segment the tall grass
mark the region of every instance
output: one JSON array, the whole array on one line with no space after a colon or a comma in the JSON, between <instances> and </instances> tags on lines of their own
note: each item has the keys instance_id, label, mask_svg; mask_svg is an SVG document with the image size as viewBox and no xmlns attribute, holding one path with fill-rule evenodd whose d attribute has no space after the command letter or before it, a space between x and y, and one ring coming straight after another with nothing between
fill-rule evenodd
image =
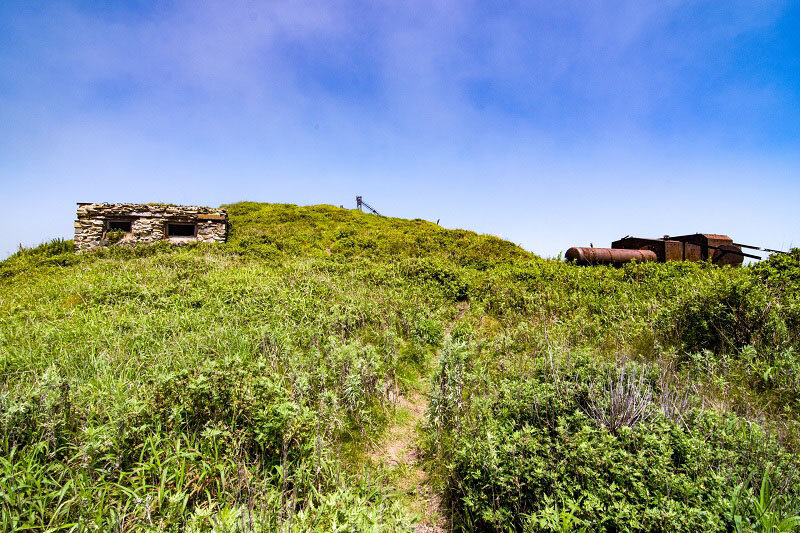
<instances>
[{"instance_id":1,"label":"tall grass","mask_svg":"<svg viewBox=\"0 0 800 533\"><path fill-rule=\"evenodd\" d=\"M583 512L592 490L565 476L539 486L530 472L520 472L498 485L510 464L527 464L502 446L534 443L560 428L592 432L611 453L621 453L645 432L706 431L705 438L756 440L737 457L709 456L708 468L729 464L734 487L771 460L789 483L780 486L781 497L791 502L797 486L785 459L798 413L798 296L793 284L797 256L758 268L718 269L702 264L637 265L584 269L538 258L499 238L443 229L432 223L384 218L336 208L243 203L230 205L232 237L225 245L115 247L77 257L70 242L58 241L18 253L0 264L0 529L201 531L404 530L413 522L395 501L379 467L367 461L365 450L379 440L393 412L396 393L418 385L417 377L434 369L426 440L433 480L446 492L462 527L548 528L557 523L603 530L591 521L612 511ZM491 474L476 493L461 469L473 464L470 450L482 450L481 463ZM565 438L550 455L554 460L580 453L581 439ZM616 361L636 362L643 373L616 383ZM724 515L717 499L692 507L714 519ZM545 491L569 491L551 507L535 507ZM516 507L503 507L494 498L517 486ZM617 408L639 391L645 391L631 413ZM756 424L754 431L740 434L725 424ZM690 455L680 442L666 440L660 446ZM663 405L678 406L668 418L654 412ZM670 393L660 376L670 368ZM622 491L608 500L619 503L629 496ZM695 475L687 485L711 482Z\"/></svg>"}]
</instances>

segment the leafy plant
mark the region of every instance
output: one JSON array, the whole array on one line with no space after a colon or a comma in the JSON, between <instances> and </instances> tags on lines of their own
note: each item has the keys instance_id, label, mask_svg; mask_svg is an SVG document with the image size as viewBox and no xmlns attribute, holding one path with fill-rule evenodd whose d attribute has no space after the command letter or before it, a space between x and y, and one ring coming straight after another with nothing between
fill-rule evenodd
<instances>
[{"instance_id":1,"label":"leafy plant","mask_svg":"<svg viewBox=\"0 0 800 533\"><path fill-rule=\"evenodd\" d=\"M118 229L108 230L105 234L105 239L108 243L113 244L117 243L124 238L128 234L124 230Z\"/></svg>"},{"instance_id":2,"label":"leafy plant","mask_svg":"<svg viewBox=\"0 0 800 533\"><path fill-rule=\"evenodd\" d=\"M444 229L433 223L376 216L330 206L303 207L246 202L229 205L231 236L227 244L115 246L77 256L72 242L58 240L18 252L0 263L0 530L201 531L412 530L418 503L433 491L444 500L440 512L458 530L717 531L794 526L800 485L797 474L800 445L800 312L798 251L740 270L693 263L633 264L620 268L582 268L539 258L497 237ZM426 412L421 427L410 429L408 454L428 469L427 476L410 476L405 465L388 467L372 458L401 412ZM748 480L752 472L769 472L769 482L754 488ZM398 479L412 488L400 492Z\"/></svg>"},{"instance_id":3,"label":"leafy plant","mask_svg":"<svg viewBox=\"0 0 800 533\"><path fill-rule=\"evenodd\" d=\"M745 489L751 478L740 484L735 488L731 497L729 518L737 532L754 531L761 533L775 533L796 531L800 530L800 515L796 506L791 506L789 501L782 495L776 492L772 479L772 471L768 468L764 473L755 498L748 498Z\"/></svg>"}]
</instances>

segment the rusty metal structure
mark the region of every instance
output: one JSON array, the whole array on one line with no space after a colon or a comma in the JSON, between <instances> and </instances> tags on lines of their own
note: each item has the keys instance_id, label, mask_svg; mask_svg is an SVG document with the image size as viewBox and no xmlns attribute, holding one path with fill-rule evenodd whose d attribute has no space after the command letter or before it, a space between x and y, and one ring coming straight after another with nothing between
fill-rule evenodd
<instances>
[{"instance_id":1,"label":"rusty metal structure","mask_svg":"<svg viewBox=\"0 0 800 533\"><path fill-rule=\"evenodd\" d=\"M652 262L658 260L657 254L650 250L602 248L582 247L572 247L567 251L566 256L567 260L573 261L580 265L597 265L604 264L617 266L635 260L639 262Z\"/></svg>"},{"instance_id":2,"label":"rusty metal structure","mask_svg":"<svg viewBox=\"0 0 800 533\"><path fill-rule=\"evenodd\" d=\"M716 265L740 266L746 257L759 260L763 257L741 251L743 248L770 253L786 253L781 251L736 243L727 235L697 233L688 235L676 236L665 235L661 238L646 238L627 236L613 242L611 248L573 247L566 252L566 259L580 265L609 265L618 266L633 261L644 262L689 261L710 261Z\"/></svg>"},{"instance_id":3,"label":"rusty metal structure","mask_svg":"<svg viewBox=\"0 0 800 533\"><path fill-rule=\"evenodd\" d=\"M363 212L363 208L365 207L372 213L379 216L383 216L381 214L367 203L363 201L362 196L356 196L356 205L358 210Z\"/></svg>"}]
</instances>

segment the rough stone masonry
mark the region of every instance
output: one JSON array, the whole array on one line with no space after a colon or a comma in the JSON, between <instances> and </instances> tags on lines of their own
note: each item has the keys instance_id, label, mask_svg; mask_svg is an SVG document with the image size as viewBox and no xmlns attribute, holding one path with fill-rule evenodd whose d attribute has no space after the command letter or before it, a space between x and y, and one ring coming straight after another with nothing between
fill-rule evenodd
<instances>
[{"instance_id":1,"label":"rough stone masonry","mask_svg":"<svg viewBox=\"0 0 800 533\"><path fill-rule=\"evenodd\" d=\"M227 210L196 206L182 206L166 204L92 203L78 203L74 242L79 253L115 244L152 243L163 241L181 245L193 241L222 243L226 241L229 228Z\"/></svg>"}]
</instances>

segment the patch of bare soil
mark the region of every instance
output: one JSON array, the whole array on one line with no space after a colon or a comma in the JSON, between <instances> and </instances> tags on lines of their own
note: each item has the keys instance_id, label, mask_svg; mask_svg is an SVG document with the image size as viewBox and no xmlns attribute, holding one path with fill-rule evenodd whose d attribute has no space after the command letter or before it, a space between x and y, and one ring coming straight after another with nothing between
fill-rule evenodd
<instances>
[{"instance_id":1,"label":"patch of bare soil","mask_svg":"<svg viewBox=\"0 0 800 533\"><path fill-rule=\"evenodd\" d=\"M421 518L415 528L416 533L443 533L451 530L447 510L442 506L441 497L432 490L427 474L420 464L419 450L416 445L416 432L424 417L428 406L428 399L426 395L415 391L410 391L398 398L397 408L401 410L402 416L398 417L398 421L388 428L385 439L379 447L370 454L371 459L392 469L397 473L399 491L408 501L409 510ZM468 304L462 303L455 318L445 329L445 337L449 337L455 322L462 318L468 309Z\"/></svg>"},{"instance_id":2,"label":"patch of bare soil","mask_svg":"<svg viewBox=\"0 0 800 533\"><path fill-rule=\"evenodd\" d=\"M449 530L448 522L441 506L440 498L430 487L427 474L419 464L419 451L415 443L417 428L424 416L428 401L424 395L416 392L411 392L399 398L397 408L402 410L402 420L388 428L386 437L381 446L370 454L372 460L394 470L397 476L398 490L402 498L408 502L409 511L420 518L415 531L419 533L442 533Z\"/></svg>"}]
</instances>

